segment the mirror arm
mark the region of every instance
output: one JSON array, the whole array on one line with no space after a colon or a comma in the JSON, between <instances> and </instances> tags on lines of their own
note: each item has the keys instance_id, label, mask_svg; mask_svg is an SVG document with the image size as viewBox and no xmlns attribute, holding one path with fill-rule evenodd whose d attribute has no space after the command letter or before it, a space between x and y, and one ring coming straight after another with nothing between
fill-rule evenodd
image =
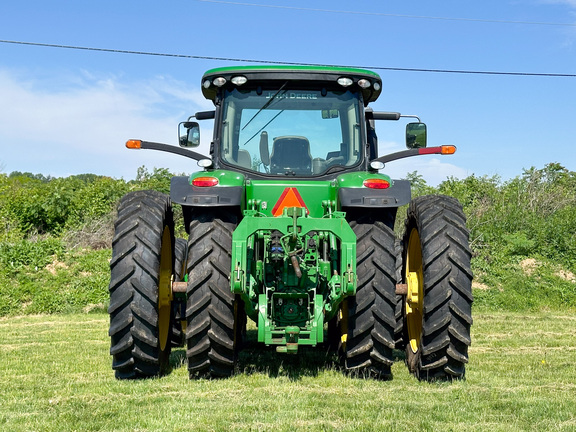
<instances>
[{"instance_id":1,"label":"mirror arm","mask_svg":"<svg viewBox=\"0 0 576 432\"><path fill-rule=\"evenodd\" d=\"M148 149L162 151L176 154L193 159L198 161L204 159L211 159L208 157L193 151L171 145L160 143L155 142L141 141L140 149Z\"/></svg>"},{"instance_id":2,"label":"mirror arm","mask_svg":"<svg viewBox=\"0 0 576 432\"><path fill-rule=\"evenodd\" d=\"M202 120L213 119L215 118L215 111L214 110L210 111L197 112L192 116L190 116L188 120L194 118L198 120Z\"/></svg>"},{"instance_id":3,"label":"mirror arm","mask_svg":"<svg viewBox=\"0 0 576 432\"><path fill-rule=\"evenodd\" d=\"M365 114L366 119L371 120L390 120L394 121L399 120L402 115L400 113L394 112L382 112L366 111Z\"/></svg>"},{"instance_id":4,"label":"mirror arm","mask_svg":"<svg viewBox=\"0 0 576 432\"><path fill-rule=\"evenodd\" d=\"M406 150L385 155L377 158L370 162L378 162L387 163L396 160L408 157L420 155L419 150L421 149L408 149L410 150Z\"/></svg>"},{"instance_id":5,"label":"mirror arm","mask_svg":"<svg viewBox=\"0 0 576 432\"><path fill-rule=\"evenodd\" d=\"M406 118L414 118L418 120L418 123L422 123L420 118L416 115L402 115L399 117Z\"/></svg>"},{"instance_id":6,"label":"mirror arm","mask_svg":"<svg viewBox=\"0 0 576 432\"><path fill-rule=\"evenodd\" d=\"M396 121L402 118L413 118L417 119L420 124L421 122L419 117L415 115L404 115L400 113L396 112L382 112L366 111L365 113L366 119L371 120L389 120Z\"/></svg>"},{"instance_id":7,"label":"mirror arm","mask_svg":"<svg viewBox=\"0 0 576 432\"><path fill-rule=\"evenodd\" d=\"M430 154L453 154L456 149L454 146L437 146L439 147L419 148L415 149L411 149L393 153L379 157L370 162L376 162L374 161L385 163L408 157Z\"/></svg>"}]
</instances>

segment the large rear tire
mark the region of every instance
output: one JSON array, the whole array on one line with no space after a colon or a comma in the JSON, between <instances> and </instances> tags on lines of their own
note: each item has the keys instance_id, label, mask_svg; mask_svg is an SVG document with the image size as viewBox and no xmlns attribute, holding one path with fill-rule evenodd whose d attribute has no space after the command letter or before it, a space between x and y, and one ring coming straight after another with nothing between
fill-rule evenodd
<instances>
[{"instance_id":1,"label":"large rear tire","mask_svg":"<svg viewBox=\"0 0 576 432\"><path fill-rule=\"evenodd\" d=\"M470 265L471 255L465 216L459 202L451 197L439 195L417 197L409 204L404 239L404 255L403 278L408 287L403 307L406 362L410 371L419 379L428 381L457 379L465 377L465 365L468 361L468 348L471 343L470 337L472 294L471 288L472 276Z\"/></svg>"},{"instance_id":2,"label":"large rear tire","mask_svg":"<svg viewBox=\"0 0 576 432\"><path fill-rule=\"evenodd\" d=\"M235 365L239 330L237 316L240 312L239 304L235 304L235 297L231 291L229 279L231 267L232 233L236 226L236 216L222 212L204 210L194 214L190 226L190 236L188 244L188 280L186 317L187 315L187 351L188 367L190 378L207 377L211 378L232 376Z\"/></svg>"},{"instance_id":3,"label":"large rear tire","mask_svg":"<svg viewBox=\"0 0 576 432\"><path fill-rule=\"evenodd\" d=\"M350 224L357 237L357 277L358 283L356 296L348 298L342 310L346 317L342 322L346 329L345 348L345 368L351 372L382 379L392 379L391 366L394 360L393 353L394 343L396 292L396 269L395 234L387 225L370 214L350 216Z\"/></svg>"},{"instance_id":4,"label":"large rear tire","mask_svg":"<svg viewBox=\"0 0 576 432\"><path fill-rule=\"evenodd\" d=\"M119 204L112 249L109 314L110 320L111 353L116 377L120 379L139 378L154 376L164 373L169 369L170 341L170 325L172 312L171 297L171 281L174 264L174 227L171 203L169 197L156 191L135 191L124 196Z\"/></svg>"}]
</instances>

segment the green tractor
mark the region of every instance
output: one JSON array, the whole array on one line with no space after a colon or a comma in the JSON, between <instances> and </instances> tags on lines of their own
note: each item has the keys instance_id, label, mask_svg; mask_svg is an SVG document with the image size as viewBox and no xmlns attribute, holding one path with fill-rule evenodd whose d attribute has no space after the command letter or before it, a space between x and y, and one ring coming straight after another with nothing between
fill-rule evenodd
<instances>
[{"instance_id":1,"label":"green tractor","mask_svg":"<svg viewBox=\"0 0 576 432\"><path fill-rule=\"evenodd\" d=\"M404 349L407 367L421 380L445 380L464 378L470 339L472 293L468 231L461 205L451 197L435 195L411 199L410 183L379 173L387 162L414 155L454 153L455 146L426 147L426 127L417 117L391 112L375 112L367 106L378 99L383 85L380 77L371 71L340 67L256 66L212 69L204 74L201 84L203 95L214 103L214 111L199 112L180 125L179 147L130 139L126 147L166 151L195 159L202 170L191 175L172 178L170 196L152 191L129 192L119 203L111 263L110 302L110 333L113 368L120 379L150 377L168 372L171 347L185 345L190 378L232 376L249 318L257 324L257 340L280 353L296 354L306 346L326 345L339 351L346 372L389 380L397 349ZM406 125L406 150L379 157L375 123L380 120L398 120L406 116L418 119ZM209 158L192 150L200 144L199 120L215 120ZM188 240L175 238L172 203L181 204ZM397 240L393 229L398 207L408 205L404 237Z\"/></svg>"}]
</instances>

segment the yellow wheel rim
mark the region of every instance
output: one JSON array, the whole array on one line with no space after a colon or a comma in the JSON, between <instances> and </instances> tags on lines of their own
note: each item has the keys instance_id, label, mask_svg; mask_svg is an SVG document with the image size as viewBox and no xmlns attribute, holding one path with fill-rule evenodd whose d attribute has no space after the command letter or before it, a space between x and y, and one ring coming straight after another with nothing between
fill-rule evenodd
<instances>
[{"instance_id":1,"label":"yellow wheel rim","mask_svg":"<svg viewBox=\"0 0 576 432\"><path fill-rule=\"evenodd\" d=\"M424 292L421 244L419 234L417 229L414 227L410 233L406 258L405 278L407 285L407 292L405 306L406 321L408 338L409 345L413 353L417 353L420 347L422 333Z\"/></svg>"},{"instance_id":2,"label":"yellow wheel rim","mask_svg":"<svg viewBox=\"0 0 576 432\"><path fill-rule=\"evenodd\" d=\"M158 296L158 320L160 349L164 351L169 340L171 321L170 323L171 313L172 291L171 287L172 277L172 248L170 230L166 225L163 232L161 246L159 275Z\"/></svg>"}]
</instances>

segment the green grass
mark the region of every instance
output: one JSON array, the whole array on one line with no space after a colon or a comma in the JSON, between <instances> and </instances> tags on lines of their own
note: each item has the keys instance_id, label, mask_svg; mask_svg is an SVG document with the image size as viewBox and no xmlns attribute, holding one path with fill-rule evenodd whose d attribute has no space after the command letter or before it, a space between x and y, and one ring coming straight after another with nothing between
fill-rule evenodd
<instances>
[{"instance_id":1,"label":"green grass","mask_svg":"<svg viewBox=\"0 0 576 432\"><path fill-rule=\"evenodd\" d=\"M263 347L251 345L242 354L239 364L240 374L226 380L188 381L183 348L172 353L173 372L163 378L138 381L116 381L113 376L107 332L108 317L101 313L51 316L37 315L0 319L0 431L223 431L234 430L315 431L333 430L352 431L511 431L576 431L576 317L565 312L527 314L507 313L476 313L466 381L429 384L419 382L409 375L400 359L393 367L394 381L382 382L347 377L319 350L292 357L277 355Z\"/></svg>"},{"instance_id":2,"label":"green grass","mask_svg":"<svg viewBox=\"0 0 576 432\"><path fill-rule=\"evenodd\" d=\"M13 265L9 263L0 268L0 316L46 313L76 313L88 310L95 310L106 311L109 299L108 286L110 278L109 261L111 254L109 249L92 250L88 249L77 249L57 254L44 256L41 265Z\"/></svg>"}]
</instances>

